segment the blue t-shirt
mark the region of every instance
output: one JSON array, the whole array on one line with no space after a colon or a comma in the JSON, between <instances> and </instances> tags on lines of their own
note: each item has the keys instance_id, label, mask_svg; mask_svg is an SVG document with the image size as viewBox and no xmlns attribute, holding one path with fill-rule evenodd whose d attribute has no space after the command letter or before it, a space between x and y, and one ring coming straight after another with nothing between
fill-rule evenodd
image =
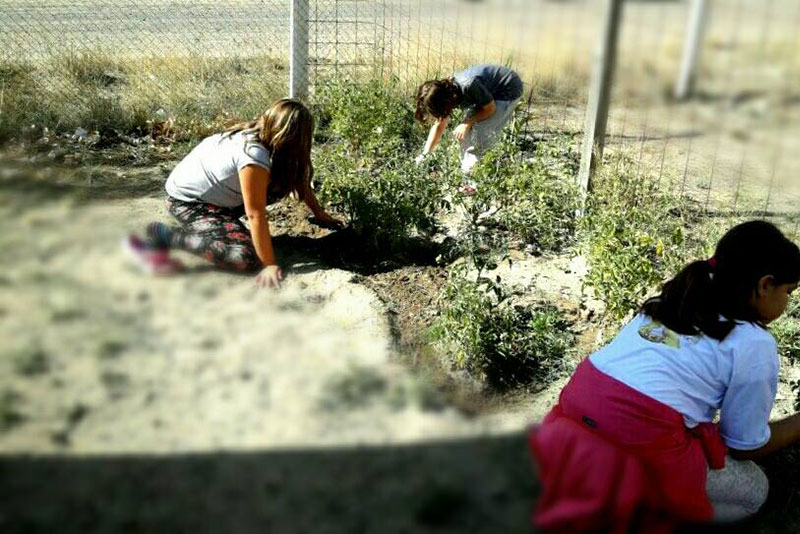
<instances>
[{"instance_id":1,"label":"blue t-shirt","mask_svg":"<svg viewBox=\"0 0 800 534\"><path fill-rule=\"evenodd\" d=\"M598 370L624 383L630 387L672 408L683 415L685 423L690 428L704 422L711 422L719 409L722 438L729 447L740 450L754 450L766 444L770 439L769 416L776 397L779 364L776 341L767 330L751 323L739 323L722 342L704 335L692 336L677 334L645 315L640 314L620 332L609 345L590 356L590 360Z\"/></svg>"},{"instance_id":2,"label":"blue t-shirt","mask_svg":"<svg viewBox=\"0 0 800 534\"><path fill-rule=\"evenodd\" d=\"M506 67L497 65L484 64L471 67L455 74L454 81L461 90L462 98L461 107L467 109L470 115L493 101L513 101L519 99L523 92L523 84L518 75L512 70Z\"/></svg>"}]
</instances>

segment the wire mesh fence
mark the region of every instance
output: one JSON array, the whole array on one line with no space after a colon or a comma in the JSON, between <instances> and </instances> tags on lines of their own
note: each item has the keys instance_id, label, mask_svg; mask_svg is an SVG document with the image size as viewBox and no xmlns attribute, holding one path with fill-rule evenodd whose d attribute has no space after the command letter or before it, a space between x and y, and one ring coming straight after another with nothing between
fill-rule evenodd
<instances>
[{"instance_id":1,"label":"wire mesh fence","mask_svg":"<svg viewBox=\"0 0 800 534\"><path fill-rule=\"evenodd\" d=\"M654 174L661 185L691 198L702 211L712 214L777 216L797 232L800 157L790 149L800 141L799 96L800 5L790 0L709 0L698 52L699 62L694 93L686 101L675 100L674 90L681 66L692 1L625 1L623 6L606 141L609 151L624 151L636 160L641 172ZM445 76L472 63L492 62L506 64L518 71L526 83L527 128L539 135L583 130L592 58L597 52L604 2L527 0L465 1L392 0L386 8L391 15L386 27L389 45L383 61L410 88L425 78Z\"/></svg>"},{"instance_id":2,"label":"wire mesh fence","mask_svg":"<svg viewBox=\"0 0 800 534\"><path fill-rule=\"evenodd\" d=\"M358 80L378 77L411 97L415 86L425 79L448 76L474 63L498 63L512 66L524 80L524 136L582 135L593 56L597 51L604 2L583 0L252 0L207 1L155 0L133 3L98 0L57 1L9 0L0 5L0 61L25 67L32 77L32 91L66 100L77 117L71 122L62 109L55 121L70 125L97 107L115 106L180 116L195 113L212 120L230 115L256 115L271 99L288 93L292 65L304 72L313 98L315 87L346 76ZM627 1L624 6L606 141L609 151L626 151L638 161L643 172L655 173L661 184L695 200L706 211L767 213L797 218L800 126L800 4L793 0L709 0L695 92L688 101L676 101L672 95L682 58L690 8L690 1Z\"/></svg>"}]
</instances>

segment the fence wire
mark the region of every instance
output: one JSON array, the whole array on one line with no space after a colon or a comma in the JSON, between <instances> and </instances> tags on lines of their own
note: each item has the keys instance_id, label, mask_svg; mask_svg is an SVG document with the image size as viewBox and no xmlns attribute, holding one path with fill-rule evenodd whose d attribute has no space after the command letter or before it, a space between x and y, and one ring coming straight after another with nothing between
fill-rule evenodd
<instances>
[{"instance_id":1,"label":"fence wire","mask_svg":"<svg viewBox=\"0 0 800 534\"><path fill-rule=\"evenodd\" d=\"M507 64L519 72L525 84L524 135L582 134L593 56L602 24L601 0L309 0L298 1L305 24L303 45L290 57L292 0L150 0L134 3L94 0L59 1L7 0L0 5L0 58L4 65L22 64L35 73L37 91L62 96L84 110L115 87L114 98L171 114L201 107L208 117L225 116L234 101L240 113L256 115L270 99L287 93L291 62L304 67L312 99L316 87L345 76L361 80L377 76L411 97L417 84L427 79L447 76L474 63ZM800 183L800 93L800 4L795 0L711 0L695 92L688 102L671 98L681 59L689 12L689 1L625 1L621 34L606 141L607 150L632 153L642 172L655 173L662 186L694 199L706 212L761 213L797 218ZM94 89L88 95L86 78L91 78Z\"/></svg>"}]
</instances>

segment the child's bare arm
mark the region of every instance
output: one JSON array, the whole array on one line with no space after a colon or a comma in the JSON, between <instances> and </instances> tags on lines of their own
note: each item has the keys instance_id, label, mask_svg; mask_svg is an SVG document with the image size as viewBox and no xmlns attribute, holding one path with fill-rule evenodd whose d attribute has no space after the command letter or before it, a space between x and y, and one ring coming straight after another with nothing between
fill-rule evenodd
<instances>
[{"instance_id":1,"label":"child's bare arm","mask_svg":"<svg viewBox=\"0 0 800 534\"><path fill-rule=\"evenodd\" d=\"M477 122L481 122L493 116L496 111L497 107L495 102L493 99L491 102L479 110L474 114L472 116L465 119L464 123L471 126Z\"/></svg>"},{"instance_id":2,"label":"child's bare arm","mask_svg":"<svg viewBox=\"0 0 800 534\"><path fill-rule=\"evenodd\" d=\"M426 155L432 151L439 142L450 120L449 117L438 120L431 128L423 150L423 155Z\"/></svg>"},{"instance_id":3,"label":"child's bare arm","mask_svg":"<svg viewBox=\"0 0 800 534\"><path fill-rule=\"evenodd\" d=\"M241 170L239 174L246 216L250 224L250 228L253 241L257 254L264 266L277 264L272 245L266 211L266 193L270 178L270 171L257 166L249 165Z\"/></svg>"},{"instance_id":4,"label":"child's bare arm","mask_svg":"<svg viewBox=\"0 0 800 534\"><path fill-rule=\"evenodd\" d=\"M332 226L338 228L343 226L342 222L328 214L320 204L310 184L306 184L304 194L303 200L312 212L316 220L319 224Z\"/></svg>"},{"instance_id":5,"label":"child's bare arm","mask_svg":"<svg viewBox=\"0 0 800 534\"><path fill-rule=\"evenodd\" d=\"M484 121L492 116L496 111L496 104L493 99L491 102L479 110L474 114L466 119L455 129L454 134L459 141L463 141L469 131L475 123Z\"/></svg>"},{"instance_id":6,"label":"child's bare arm","mask_svg":"<svg viewBox=\"0 0 800 534\"><path fill-rule=\"evenodd\" d=\"M731 449L730 453L732 457L742 460L762 457L782 449L799 441L800 441L800 413L799 413L769 424L771 433L769 441L760 448L752 450L741 450Z\"/></svg>"}]
</instances>

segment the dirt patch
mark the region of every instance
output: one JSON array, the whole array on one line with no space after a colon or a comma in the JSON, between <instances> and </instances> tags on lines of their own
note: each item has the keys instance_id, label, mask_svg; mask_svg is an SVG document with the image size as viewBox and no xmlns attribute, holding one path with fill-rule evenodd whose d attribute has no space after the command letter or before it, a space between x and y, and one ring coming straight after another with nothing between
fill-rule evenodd
<instances>
[{"instance_id":1,"label":"dirt patch","mask_svg":"<svg viewBox=\"0 0 800 534\"><path fill-rule=\"evenodd\" d=\"M167 279L146 278L126 263L119 249L119 239L129 231L140 231L150 219L167 219L160 190L148 184L162 183L167 170L159 166L128 168L97 167L90 181L86 169L49 166L5 158L0 183L7 202L0 205L4 230L0 243L8 252L1 261L0 306L4 315L0 333L8 341L0 353L4 420L8 423L0 434L0 447L5 453L31 451L62 454L196 451L365 443L400 443L423 439L452 438L522 428L523 423L476 416L450 400L427 374L405 364L397 349L422 343L404 332L423 332L432 317L441 269L412 263L430 260L430 250L422 246L407 257L383 257L370 272L366 267L371 259L350 233L325 230L308 222L308 210L290 201L270 207L277 253L287 268L287 280L281 292L257 291L250 278L212 271L195 257L183 256L189 268L187 274ZM137 194L131 182L144 182L143 194ZM384 302L375 294L388 287ZM353 271L336 268L351 263Z\"/></svg>"}]
</instances>

